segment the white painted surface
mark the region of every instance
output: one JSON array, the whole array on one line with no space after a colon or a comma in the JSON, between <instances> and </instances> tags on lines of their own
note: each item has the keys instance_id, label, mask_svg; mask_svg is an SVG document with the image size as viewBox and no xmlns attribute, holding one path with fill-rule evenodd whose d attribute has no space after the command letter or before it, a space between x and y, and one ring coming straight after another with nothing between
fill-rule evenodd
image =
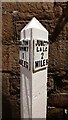
<instances>
[{"instance_id":1,"label":"white painted surface","mask_svg":"<svg viewBox=\"0 0 68 120\"><path fill-rule=\"evenodd\" d=\"M32 50L34 49L33 45L33 41L38 40L44 41L42 40L48 41L48 33L46 29L34 18L33 17L32 21L29 21L31 22L27 24L25 28L21 31L21 43L24 39L26 41L27 39L30 40L29 53L29 57L28 61L27 61L30 67L30 69L24 68L26 67L21 66L21 118L46 118L46 113L47 103L47 65L43 67L46 67L46 68L42 70L38 68L36 69L34 67L34 61L38 59L39 61L40 57L39 59L41 53L37 53L36 50ZM46 57L48 60L48 49L46 54L45 52L44 55L43 60ZM21 52L23 51L20 51L20 57L22 60L21 56ZM35 70L39 70L40 71L33 71ZM46 45L47 47L49 46L47 45ZM27 56L26 57L27 59Z\"/></svg>"},{"instance_id":2,"label":"white painted surface","mask_svg":"<svg viewBox=\"0 0 68 120\"><path fill-rule=\"evenodd\" d=\"M21 118L31 118L31 100L32 96L31 98L31 92L30 87L31 89L31 81L32 83L31 79L32 81L31 74L30 72L28 76L28 73L26 76L25 72L26 73L27 72L23 69L21 68L22 71L24 74L22 74L21 77ZM24 72L23 71L24 70Z\"/></svg>"},{"instance_id":3,"label":"white painted surface","mask_svg":"<svg viewBox=\"0 0 68 120\"><path fill-rule=\"evenodd\" d=\"M35 118L46 118L46 114L47 100L47 84L46 86L47 82L47 78L46 73L47 73L47 69L45 70L44 70L34 73L32 77L33 77L32 80L32 117Z\"/></svg>"}]
</instances>

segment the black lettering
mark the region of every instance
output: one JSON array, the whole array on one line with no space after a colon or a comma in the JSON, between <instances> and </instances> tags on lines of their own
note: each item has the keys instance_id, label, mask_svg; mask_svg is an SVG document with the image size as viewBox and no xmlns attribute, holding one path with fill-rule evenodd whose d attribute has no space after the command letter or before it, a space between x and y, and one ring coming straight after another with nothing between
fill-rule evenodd
<instances>
[{"instance_id":1,"label":"black lettering","mask_svg":"<svg viewBox=\"0 0 68 120\"><path fill-rule=\"evenodd\" d=\"M28 47L22 47L20 48L24 51L27 51L28 53Z\"/></svg>"},{"instance_id":2,"label":"black lettering","mask_svg":"<svg viewBox=\"0 0 68 120\"><path fill-rule=\"evenodd\" d=\"M28 70L28 62L26 62L26 67Z\"/></svg>"},{"instance_id":3,"label":"black lettering","mask_svg":"<svg viewBox=\"0 0 68 120\"><path fill-rule=\"evenodd\" d=\"M47 47L43 47L43 52L47 51Z\"/></svg>"},{"instance_id":4,"label":"black lettering","mask_svg":"<svg viewBox=\"0 0 68 120\"><path fill-rule=\"evenodd\" d=\"M25 61L21 59L19 60L19 64L20 64L24 67L28 69L28 62Z\"/></svg>"},{"instance_id":5,"label":"black lettering","mask_svg":"<svg viewBox=\"0 0 68 120\"><path fill-rule=\"evenodd\" d=\"M22 64L22 60L20 58L19 63L21 66Z\"/></svg>"},{"instance_id":6,"label":"black lettering","mask_svg":"<svg viewBox=\"0 0 68 120\"><path fill-rule=\"evenodd\" d=\"M28 45L28 41L23 40L23 44L26 45Z\"/></svg>"},{"instance_id":7,"label":"black lettering","mask_svg":"<svg viewBox=\"0 0 68 120\"><path fill-rule=\"evenodd\" d=\"M43 59L44 53L42 51L41 55L41 59Z\"/></svg>"},{"instance_id":8,"label":"black lettering","mask_svg":"<svg viewBox=\"0 0 68 120\"><path fill-rule=\"evenodd\" d=\"M40 61L41 63L41 67L45 66L45 59Z\"/></svg>"},{"instance_id":9,"label":"black lettering","mask_svg":"<svg viewBox=\"0 0 68 120\"><path fill-rule=\"evenodd\" d=\"M43 46L43 52L45 52L45 48Z\"/></svg>"},{"instance_id":10,"label":"black lettering","mask_svg":"<svg viewBox=\"0 0 68 120\"><path fill-rule=\"evenodd\" d=\"M46 46L45 51L47 51L47 47Z\"/></svg>"},{"instance_id":11,"label":"black lettering","mask_svg":"<svg viewBox=\"0 0 68 120\"><path fill-rule=\"evenodd\" d=\"M45 58L43 61L43 66L45 66Z\"/></svg>"},{"instance_id":12,"label":"black lettering","mask_svg":"<svg viewBox=\"0 0 68 120\"><path fill-rule=\"evenodd\" d=\"M22 57L24 60L24 53L22 53Z\"/></svg>"},{"instance_id":13,"label":"black lettering","mask_svg":"<svg viewBox=\"0 0 68 120\"><path fill-rule=\"evenodd\" d=\"M45 46L47 42L48 41L38 40L37 41L36 46Z\"/></svg>"},{"instance_id":14,"label":"black lettering","mask_svg":"<svg viewBox=\"0 0 68 120\"><path fill-rule=\"evenodd\" d=\"M24 47L24 51L26 51L26 47Z\"/></svg>"},{"instance_id":15,"label":"black lettering","mask_svg":"<svg viewBox=\"0 0 68 120\"><path fill-rule=\"evenodd\" d=\"M41 68L42 66L42 60L40 61L41 63Z\"/></svg>"},{"instance_id":16,"label":"black lettering","mask_svg":"<svg viewBox=\"0 0 68 120\"><path fill-rule=\"evenodd\" d=\"M38 47L36 49L37 52L39 52Z\"/></svg>"},{"instance_id":17,"label":"black lettering","mask_svg":"<svg viewBox=\"0 0 68 120\"><path fill-rule=\"evenodd\" d=\"M28 69L28 62L24 61L24 67Z\"/></svg>"},{"instance_id":18,"label":"black lettering","mask_svg":"<svg viewBox=\"0 0 68 120\"><path fill-rule=\"evenodd\" d=\"M48 65L48 59L46 59L46 65Z\"/></svg>"},{"instance_id":19,"label":"black lettering","mask_svg":"<svg viewBox=\"0 0 68 120\"><path fill-rule=\"evenodd\" d=\"M40 46L40 41L38 39L37 42L38 46Z\"/></svg>"},{"instance_id":20,"label":"black lettering","mask_svg":"<svg viewBox=\"0 0 68 120\"><path fill-rule=\"evenodd\" d=\"M41 67L45 66L45 59L43 60L35 61L35 68Z\"/></svg>"},{"instance_id":21,"label":"black lettering","mask_svg":"<svg viewBox=\"0 0 68 120\"><path fill-rule=\"evenodd\" d=\"M36 46L40 46L41 44L40 45L40 40L37 40Z\"/></svg>"},{"instance_id":22,"label":"black lettering","mask_svg":"<svg viewBox=\"0 0 68 120\"><path fill-rule=\"evenodd\" d=\"M38 66L38 61L35 61L35 68L39 67Z\"/></svg>"},{"instance_id":23,"label":"black lettering","mask_svg":"<svg viewBox=\"0 0 68 120\"><path fill-rule=\"evenodd\" d=\"M41 66L41 62L39 61L35 61L35 68L40 67Z\"/></svg>"},{"instance_id":24,"label":"black lettering","mask_svg":"<svg viewBox=\"0 0 68 120\"><path fill-rule=\"evenodd\" d=\"M24 61L24 68L26 64L26 61Z\"/></svg>"},{"instance_id":25,"label":"black lettering","mask_svg":"<svg viewBox=\"0 0 68 120\"><path fill-rule=\"evenodd\" d=\"M42 49L40 46L40 51L41 53Z\"/></svg>"},{"instance_id":26,"label":"black lettering","mask_svg":"<svg viewBox=\"0 0 68 120\"><path fill-rule=\"evenodd\" d=\"M44 45L46 45L47 41L44 41Z\"/></svg>"}]
</instances>

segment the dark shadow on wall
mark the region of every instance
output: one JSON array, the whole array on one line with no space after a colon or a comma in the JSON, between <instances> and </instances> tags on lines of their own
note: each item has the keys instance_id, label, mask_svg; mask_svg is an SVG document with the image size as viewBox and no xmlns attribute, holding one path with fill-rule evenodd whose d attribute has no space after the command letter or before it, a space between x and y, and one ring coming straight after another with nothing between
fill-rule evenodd
<instances>
[{"instance_id":1,"label":"dark shadow on wall","mask_svg":"<svg viewBox=\"0 0 68 120\"><path fill-rule=\"evenodd\" d=\"M9 120L7 119L11 120L12 118L11 112L12 114L11 109L11 105L8 98L7 99L6 95L3 94L2 97L2 120Z\"/></svg>"},{"instance_id":2,"label":"dark shadow on wall","mask_svg":"<svg viewBox=\"0 0 68 120\"><path fill-rule=\"evenodd\" d=\"M21 120L21 118L13 118L12 115L12 107L8 97L7 96L3 94L2 97L2 119L0 120Z\"/></svg>"},{"instance_id":3,"label":"dark shadow on wall","mask_svg":"<svg viewBox=\"0 0 68 120\"><path fill-rule=\"evenodd\" d=\"M67 1L67 5L63 12L63 13L60 17L56 26L53 33L50 38L50 43L55 42L56 41L58 36L59 36L60 33L63 29L65 25L68 21L68 3Z\"/></svg>"}]
</instances>

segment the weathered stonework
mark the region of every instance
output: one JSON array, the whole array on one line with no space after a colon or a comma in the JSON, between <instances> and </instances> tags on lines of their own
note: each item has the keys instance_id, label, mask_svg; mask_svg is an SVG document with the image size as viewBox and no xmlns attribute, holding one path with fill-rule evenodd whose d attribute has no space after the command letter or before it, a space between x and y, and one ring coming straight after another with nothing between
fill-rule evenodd
<instances>
[{"instance_id":1,"label":"weathered stonework","mask_svg":"<svg viewBox=\"0 0 68 120\"><path fill-rule=\"evenodd\" d=\"M55 94L58 92L59 96L58 94L59 99L62 99L59 97L61 92L68 94L68 84L67 86L68 78L68 12L67 3L44 3L43 2L37 3L19 3L13 2L15 3L8 3L4 2L6 3L2 3L2 39L2 54L3 78L3 96L10 102L11 110L11 114L12 118L20 118L20 77L19 58L19 48L20 32L23 27L33 18L31 17L36 17L43 25L49 32L49 60L48 79L48 101L49 101L53 102L53 94ZM48 108L48 115L49 115L56 112ZM3 106L3 111L7 103L6 101ZM5 110L3 113L3 118L5 114ZM62 110L57 110L56 108L56 111L64 111ZM57 96L55 98L54 96L54 101L55 101ZM54 102L53 107L55 106L55 102ZM62 98L63 99L65 99L63 95ZM57 104L59 102L57 98ZM67 100L66 103L67 104L68 104ZM63 110L63 106L64 106L63 104L62 108ZM9 117L9 113L7 113L8 115ZM48 105L50 105L49 102ZM50 117L51 116L47 117L50 118ZM4 98L3 101L4 103ZM9 111L10 107L8 110ZM51 96L52 94L52 98ZM50 101L49 99L50 97Z\"/></svg>"}]
</instances>

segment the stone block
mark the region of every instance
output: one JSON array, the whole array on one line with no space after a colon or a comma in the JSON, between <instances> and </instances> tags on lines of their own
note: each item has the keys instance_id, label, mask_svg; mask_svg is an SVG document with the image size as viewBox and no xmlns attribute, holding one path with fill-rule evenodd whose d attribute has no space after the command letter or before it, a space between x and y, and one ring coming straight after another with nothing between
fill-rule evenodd
<instances>
[{"instance_id":1,"label":"stone block","mask_svg":"<svg viewBox=\"0 0 68 120\"><path fill-rule=\"evenodd\" d=\"M68 108L68 94L66 93L59 93L55 94L51 94L49 97L48 101L48 105L51 106L59 108ZM60 103L61 103L61 104L60 105Z\"/></svg>"},{"instance_id":2,"label":"stone block","mask_svg":"<svg viewBox=\"0 0 68 120\"><path fill-rule=\"evenodd\" d=\"M4 44L8 44L12 43L14 35L14 31L13 20L12 15L9 13L5 14L2 16L2 24L3 22L2 27L2 39L3 39L2 43Z\"/></svg>"},{"instance_id":3,"label":"stone block","mask_svg":"<svg viewBox=\"0 0 68 120\"><path fill-rule=\"evenodd\" d=\"M9 82L9 74L7 73L3 73L2 76L2 90L3 94L9 96L10 95L9 90L10 85Z\"/></svg>"},{"instance_id":4,"label":"stone block","mask_svg":"<svg viewBox=\"0 0 68 120\"><path fill-rule=\"evenodd\" d=\"M2 45L2 70L4 70L8 71L9 69L9 61L10 63L9 58L9 53L10 47L7 45Z\"/></svg>"}]
</instances>

